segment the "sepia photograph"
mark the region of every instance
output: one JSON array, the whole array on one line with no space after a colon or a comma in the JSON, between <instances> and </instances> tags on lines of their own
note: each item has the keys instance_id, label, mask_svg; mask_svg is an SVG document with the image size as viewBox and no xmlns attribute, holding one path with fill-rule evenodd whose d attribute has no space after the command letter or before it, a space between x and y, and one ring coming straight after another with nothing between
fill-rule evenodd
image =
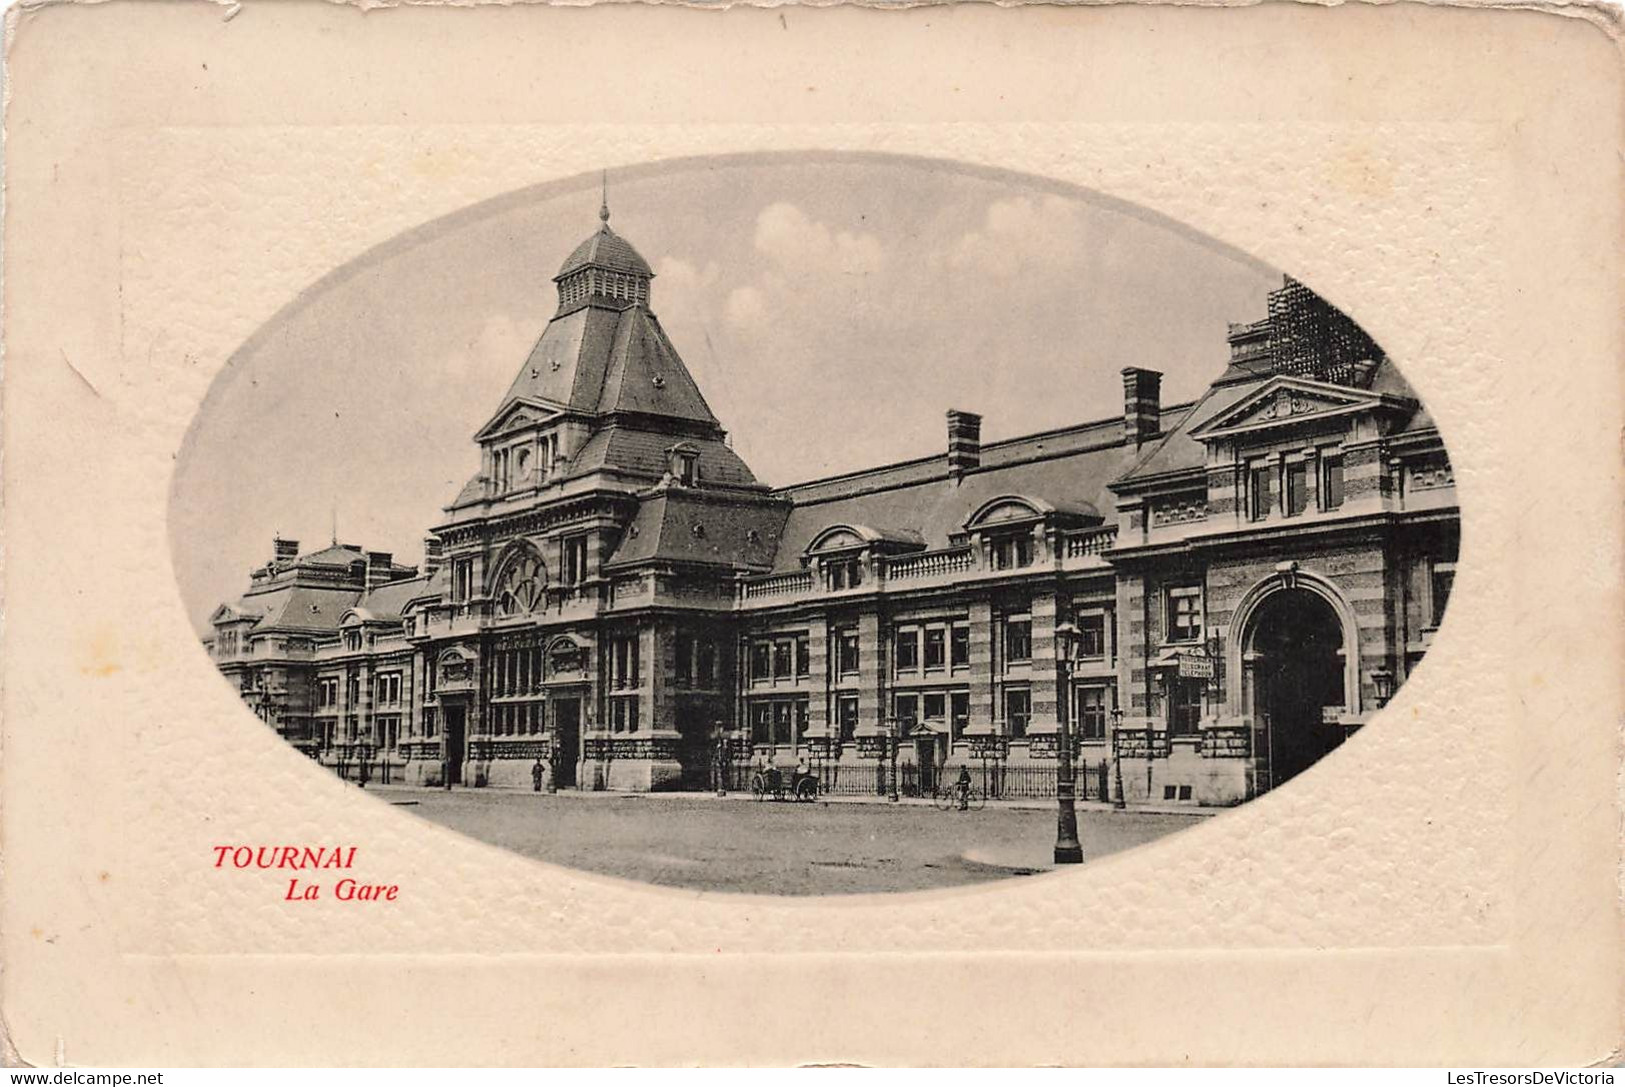
<instances>
[{"instance_id":1,"label":"sepia photograph","mask_svg":"<svg viewBox=\"0 0 1625 1087\"><path fill-rule=\"evenodd\" d=\"M537 1079L533 1069L860 1069L1103 1068L1109 1078L1337 1078L1338 1067L1397 1066L1399 1082L1480 1085L1529 1069L1569 1069L1538 1083L1607 1083L1621 1043L1622 562L1619 26L1583 1L1558 10L1412 3L815 5L45 2L7 12L0 447L0 1062L54 1084L235 1082L205 1070L287 1068L321 1080Z\"/></svg>"},{"instance_id":2,"label":"sepia photograph","mask_svg":"<svg viewBox=\"0 0 1625 1087\"><path fill-rule=\"evenodd\" d=\"M504 196L409 232L311 286L227 362L187 438L171 497L174 557L206 651L249 710L221 727L269 727L310 764L419 816L536 859L659 884L783 895L918 890L1041 872L1150 841L1283 787L1350 742L1420 664L1446 609L1458 556L1459 516L1445 440L1401 372L1356 321L1306 285L1139 207L1039 179L898 156L748 156L606 172Z\"/></svg>"}]
</instances>

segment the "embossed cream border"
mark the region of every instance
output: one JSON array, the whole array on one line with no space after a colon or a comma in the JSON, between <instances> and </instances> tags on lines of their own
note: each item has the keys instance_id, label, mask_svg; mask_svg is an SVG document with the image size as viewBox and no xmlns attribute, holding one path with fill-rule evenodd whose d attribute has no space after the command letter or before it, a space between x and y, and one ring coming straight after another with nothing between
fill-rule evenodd
<instances>
[{"instance_id":1,"label":"embossed cream border","mask_svg":"<svg viewBox=\"0 0 1625 1087\"><path fill-rule=\"evenodd\" d=\"M1412 6L823 9L477 8L106 3L14 12L8 44L4 385L3 1014L18 1055L32 1063L1359 1063L1588 1063L1612 1052L1619 1034L1620 497L1619 55L1607 21L1526 11ZM1456 600L1426 665L1387 711L1305 789L1284 791L1161 843L1062 875L961 891L837 901L702 896L617 883L534 864L399 815L298 764L273 737L234 726L241 709L197 649L174 587L165 524L171 457L224 358L306 285L373 246L485 198L606 166L763 151L910 154L1032 174L1144 205L1313 282L1365 323L1419 386L1456 456L1465 532ZM222 879L199 859L214 841L353 840L412 893L391 914L295 916L254 882Z\"/></svg>"}]
</instances>

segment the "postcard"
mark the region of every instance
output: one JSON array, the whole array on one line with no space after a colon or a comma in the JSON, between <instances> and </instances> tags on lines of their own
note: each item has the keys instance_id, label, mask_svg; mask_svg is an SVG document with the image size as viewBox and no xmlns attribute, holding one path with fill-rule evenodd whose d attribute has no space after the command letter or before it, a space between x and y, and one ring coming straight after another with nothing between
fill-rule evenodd
<instances>
[{"instance_id":1,"label":"postcard","mask_svg":"<svg viewBox=\"0 0 1625 1087\"><path fill-rule=\"evenodd\" d=\"M60 4L10 12L5 212L3 1013L13 1061L38 1065L594 1065L1593 1064L1620 1040L1621 354L1618 25L1599 10L1420 6L759 8Z\"/></svg>"}]
</instances>

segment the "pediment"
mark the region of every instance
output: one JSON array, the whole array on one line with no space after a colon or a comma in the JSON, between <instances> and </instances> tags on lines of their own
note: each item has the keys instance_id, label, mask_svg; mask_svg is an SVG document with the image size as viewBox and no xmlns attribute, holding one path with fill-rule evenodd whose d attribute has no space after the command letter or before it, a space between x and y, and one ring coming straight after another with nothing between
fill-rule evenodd
<instances>
[{"instance_id":1,"label":"pediment","mask_svg":"<svg viewBox=\"0 0 1625 1087\"><path fill-rule=\"evenodd\" d=\"M503 406L475 435L475 440L479 442L547 424L561 414L558 409L537 401L517 399Z\"/></svg>"},{"instance_id":2,"label":"pediment","mask_svg":"<svg viewBox=\"0 0 1625 1087\"><path fill-rule=\"evenodd\" d=\"M1280 375L1194 428L1189 432L1193 438L1205 441L1234 434L1303 424L1374 412L1405 412L1417 407L1414 401L1339 385Z\"/></svg>"}]
</instances>

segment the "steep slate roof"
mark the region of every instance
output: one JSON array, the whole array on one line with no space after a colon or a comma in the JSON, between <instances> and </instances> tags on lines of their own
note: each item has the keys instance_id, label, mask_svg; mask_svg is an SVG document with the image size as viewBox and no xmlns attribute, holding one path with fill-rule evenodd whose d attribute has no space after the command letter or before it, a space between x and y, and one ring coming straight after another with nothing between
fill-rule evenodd
<instances>
[{"instance_id":1,"label":"steep slate roof","mask_svg":"<svg viewBox=\"0 0 1625 1087\"><path fill-rule=\"evenodd\" d=\"M608 426L594 433L577 452L568 469L568 474L584 473L607 467L659 477L667 471L667 450L681 442L697 451L700 486L756 487L756 478L737 454L722 441L715 439L684 438L626 426Z\"/></svg>"},{"instance_id":2,"label":"steep slate roof","mask_svg":"<svg viewBox=\"0 0 1625 1087\"><path fill-rule=\"evenodd\" d=\"M774 571L799 570L803 553L818 533L834 524L864 525L888 534L915 534L932 550L950 546L950 535L961 532L967 519L988 501L1008 494L1033 498L1062 510L1105 520L1114 508L1107 485L1131 463L1136 451L1122 444L1123 419L1114 418L983 446L981 466L956 480L948 472L945 454L866 472L793 486L775 493L794 502L775 561ZM1164 409L1164 426L1174 425L1187 405Z\"/></svg>"},{"instance_id":3,"label":"steep slate roof","mask_svg":"<svg viewBox=\"0 0 1625 1087\"><path fill-rule=\"evenodd\" d=\"M592 235L579 244L566 259L555 278L561 278L590 264L614 271L625 272L652 278L655 273L631 244L612 230L606 222Z\"/></svg>"},{"instance_id":4,"label":"steep slate roof","mask_svg":"<svg viewBox=\"0 0 1625 1087\"><path fill-rule=\"evenodd\" d=\"M379 586L364 596L353 606L366 612L375 620L392 623L399 622L406 605L415 599L434 594L429 586L432 579L426 575L394 582Z\"/></svg>"},{"instance_id":5,"label":"steep slate roof","mask_svg":"<svg viewBox=\"0 0 1625 1087\"><path fill-rule=\"evenodd\" d=\"M648 309L634 304L622 309L590 304L550 321L499 405L498 415L517 399L553 403L588 415L632 412L659 415L720 431L719 423L656 318Z\"/></svg>"},{"instance_id":6,"label":"steep slate roof","mask_svg":"<svg viewBox=\"0 0 1625 1087\"><path fill-rule=\"evenodd\" d=\"M764 570L771 566L787 513L785 503L765 500L743 501L712 496L685 488L671 488L644 499L608 565L612 567L653 560L721 564Z\"/></svg>"},{"instance_id":7,"label":"steep slate roof","mask_svg":"<svg viewBox=\"0 0 1625 1087\"><path fill-rule=\"evenodd\" d=\"M361 594L355 590L304 586L289 584L260 593L249 594L232 605L244 611L252 610L262 615L262 620L254 627L255 633L270 631L288 631L304 633L330 633L337 630L341 616L355 604Z\"/></svg>"}]
</instances>

